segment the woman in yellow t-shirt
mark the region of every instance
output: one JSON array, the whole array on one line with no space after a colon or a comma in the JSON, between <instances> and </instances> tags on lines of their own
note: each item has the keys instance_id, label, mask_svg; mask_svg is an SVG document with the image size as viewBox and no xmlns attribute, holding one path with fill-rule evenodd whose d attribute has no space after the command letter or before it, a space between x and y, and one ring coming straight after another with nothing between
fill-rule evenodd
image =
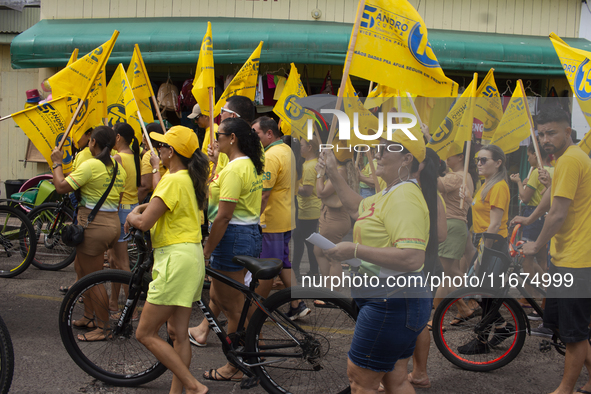
<instances>
[{"instance_id":1,"label":"woman in yellow t-shirt","mask_svg":"<svg viewBox=\"0 0 591 394\"><path fill-rule=\"evenodd\" d=\"M205 268L201 243L201 228L198 224L200 208L206 203L206 184L208 176L208 159L200 152L197 136L191 129L183 126L174 126L164 135L152 132L149 136L161 142L159 154L170 173L159 182L149 203L138 206L127 217L125 227L126 232L132 226L143 231L150 229L154 256L153 277L136 332L137 339L143 344L164 364L174 373L170 392L181 392L183 387L189 392L205 393L208 389L192 376L188 368L191 356L188 329L192 303L200 299L205 273ZM164 322L168 323L168 331L173 341L174 349L157 334Z\"/></svg>"},{"instance_id":2,"label":"woman in yellow t-shirt","mask_svg":"<svg viewBox=\"0 0 591 394\"><path fill-rule=\"evenodd\" d=\"M52 151L52 159L54 163L54 178L53 182L58 193L63 194L79 189L81 193L81 198L78 204L78 224L86 227L84 233L84 241L76 247L76 256L74 264L78 278L103 269L104 252L115 245L120 235L121 228L117 212L119 203L126 179L126 171L118 164L118 171L112 188L93 221L88 225L88 216L104 194L113 177L115 159L110 158L110 153L115 144L116 134L109 126L99 126L93 130L89 144L89 148L93 158L83 162L71 173L65 179L61 167L63 153L56 148ZM92 290L93 296L85 298L84 305L85 310L84 317L73 322L76 327L95 330L77 336L80 341L100 341L106 338L105 327L108 327L109 317L108 310L104 308L95 308L92 300L108 298L105 289L100 286Z\"/></svg>"},{"instance_id":3,"label":"woman in yellow t-shirt","mask_svg":"<svg viewBox=\"0 0 591 394\"><path fill-rule=\"evenodd\" d=\"M386 392L409 392L413 390L408 378L408 362L413 353L418 335L427 324L432 309L429 288L420 286L420 281L426 279L422 271L427 256L436 256L438 240L437 225L437 212L436 168L431 158L426 156L425 144L422 138L411 140L399 129L393 133L391 142L380 138L380 149L377 153L377 175L383 178L387 185L383 191L364 199L350 188L344 178L339 174L336 161L331 152L327 153L326 165L327 173L344 206L351 210L357 207L358 218L353 229L353 242L343 242L324 252L329 258L340 261L356 258L361 259L358 273L353 280L352 294L360 309L349 353L348 376L353 393L361 389L378 391L380 382L384 382ZM421 188L411 176L420 170L420 183L426 187ZM363 277L373 285L363 288Z\"/></svg>"},{"instance_id":4,"label":"woman in yellow t-shirt","mask_svg":"<svg viewBox=\"0 0 591 394\"><path fill-rule=\"evenodd\" d=\"M159 142L150 138L150 141L155 151L153 156L145 136L143 138L143 144L145 151L142 157L140 166L141 170L141 184L138 188L138 197L139 203L143 203L147 198L151 197L151 193L155 188L158 182L165 173L166 169L163 165L158 156L158 151L160 146ZM156 122L146 125L146 130L150 133L154 132L160 134L164 134L160 123L154 123Z\"/></svg>"},{"instance_id":5,"label":"woman in yellow t-shirt","mask_svg":"<svg viewBox=\"0 0 591 394\"><path fill-rule=\"evenodd\" d=\"M316 190L316 177L317 173L315 167L318 161L319 147L319 141L315 134L312 140L308 141L302 138L300 151L302 157L306 160L303 164L301 181L297 191L297 200L298 212L297 216L296 227L293 233L293 250L292 269L299 283L301 283L300 263L304 252L304 248L307 248L307 253L309 261L309 270L306 275L316 275L319 273L318 264L314 252L314 246L305 240L314 232L318 230L318 220L320 216L321 200L317 197Z\"/></svg>"}]
</instances>

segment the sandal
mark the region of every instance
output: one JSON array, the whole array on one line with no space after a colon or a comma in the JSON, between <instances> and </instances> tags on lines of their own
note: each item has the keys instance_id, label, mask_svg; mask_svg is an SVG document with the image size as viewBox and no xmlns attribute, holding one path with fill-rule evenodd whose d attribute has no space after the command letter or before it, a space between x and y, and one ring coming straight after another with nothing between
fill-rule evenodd
<instances>
[{"instance_id":1,"label":"sandal","mask_svg":"<svg viewBox=\"0 0 591 394\"><path fill-rule=\"evenodd\" d=\"M103 341L107 339L107 334L105 334L104 329L104 328L99 327L95 330L89 332L85 334L79 334L77 337L79 341L84 342L94 342ZM94 338L91 336L86 336L93 333L96 335Z\"/></svg>"},{"instance_id":2,"label":"sandal","mask_svg":"<svg viewBox=\"0 0 591 394\"><path fill-rule=\"evenodd\" d=\"M469 315L464 317L460 316L456 316L453 321L449 324L453 326L458 326L471 319L475 317L476 317L476 313L474 311Z\"/></svg>"},{"instance_id":3,"label":"sandal","mask_svg":"<svg viewBox=\"0 0 591 394\"><path fill-rule=\"evenodd\" d=\"M71 286L60 286L59 288L59 292L60 292L65 295L69 290L70 290Z\"/></svg>"},{"instance_id":4,"label":"sandal","mask_svg":"<svg viewBox=\"0 0 591 394\"><path fill-rule=\"evenodd\" d=\"M210 369L210 370L207 374L207 376L205 372L202 377L207 380L216 381L223 381L240 382L242 379L242 377L234 377L236 374L240 372L240 370L237 370L234 374L229 377L226 377L220 374L217 369Z\"/></svg>"},{"instance_id":5,"label":"sandal","mask_svg":"<svg viewBox=\"0 0 591 394\"><path fill-rule=\"evenodd\" d=\"M314 302L313 303L316 308L331 308L335 309L337 308L335 305L327 303L321 300L314 300Z\"/></svg>"},{"instance_id":6,"label":"sandal","mask_svg":"<svg viewBox=\"0 0 591 394\"><path fill-rule=\"evenodd\" d=\"M95 319L93 318L89 318L85 316L83 316L83 318L78 320L74 320L72 323L73 326L77 328L86 329L96 329L97 327L95 323ZM81 323L79 322L83 319L87 319L87 323Z\"/></svg>"},{"instance_id":7,"label":"sandal","mask_svg":"<svg viewBox=\"0 0 591 394\"><path fill-rule=\"evenodd\" d=\"M113 320L119 320L120 317L122 313L121 311L111 311L110 309L110 318ZM136 310L132 316L132 321L138 321L139 319L139 317Z\"/></svg>"}]
</instances>

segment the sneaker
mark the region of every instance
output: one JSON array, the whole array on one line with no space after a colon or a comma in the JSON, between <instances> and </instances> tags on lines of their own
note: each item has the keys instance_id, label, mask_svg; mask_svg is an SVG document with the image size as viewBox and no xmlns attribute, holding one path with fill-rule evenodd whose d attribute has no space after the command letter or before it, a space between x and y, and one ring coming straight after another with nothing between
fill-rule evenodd
<instances>
[{"instance_id":1,"label":"sneaker","mask_svg":"<svg viewBox=\"0 0 591 394\"><path fill-rule=\"evenodd\" d=\"M497 346L505 340L509 338L515 334L515 327L511 324L507 324L505 327L495 328L493 336L489 341L488 344L493 347Z\"/></svg>"},{"instance_id":2,"label":"sneaker","mask_svg":"<svg viewBox=\"0 0 591 394\"><path fill-rule=\"evenodd\" d=\"M538 321L542 320L542 318L535 310L527 315L528 319L532 321Z\"/></svg>"},{"instance_id":3,"label":"sneaker","mask_svg":"<svg viewBox=\"0 0 591 394\"><path fill-rule=\"evenodd\" d=\"M531 335L536 336L544 337L548 338L552 338L553 334L552 330L543 326L542 322L538 327L531 330Z\"/></svg>"},{"instance_id":4,"label":"sneaker","mask_svg":"<svg viewBox=\"0 0 591 394\"><path fill-rule=\"evenodd\" d=\"M290 311L286 314L292 321L304 316L308 315L311 311L305 304L304 301L300 301L298 307L294 308L290 306Z\"/></svg>"},{"instance_id":5,"label":"sneaker","mask_svg":"<svg viewBox=\"0 0 591 394\"><path fill-rule=\"evenodd\" d=\"M486 354L490 352L490 349L488 343L483 343L477 339L473 339L472 341L462 346L458 347L458 351L460 354L471 355L482 354Z\"/></svg>"}]
</instances>

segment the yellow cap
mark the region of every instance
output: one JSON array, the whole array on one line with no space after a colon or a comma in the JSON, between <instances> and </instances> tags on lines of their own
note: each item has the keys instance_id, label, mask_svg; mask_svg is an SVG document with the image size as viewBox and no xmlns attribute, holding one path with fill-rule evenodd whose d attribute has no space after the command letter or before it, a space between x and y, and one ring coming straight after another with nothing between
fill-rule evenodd
<instances>
[{"instance_id":1,"label":"yellow cap","mask_svg":"<svg viewBox=\"0 0 591 394\"><path fill-rule=\"evenodd\" d=\"M183 126L173 126L164 135L154 132L150 132L150 138L154 140L168 145L174 148L175 151L180 155L188 158L192 157L193 153L200 147L196 133L190 128Z\"/></svg>"},{"instance_id":2,"label":"yellow cap","mask_svg":"<svg viewBox=\"0 0 591 394\"><path fill-rule=\"evenodd\" d=\"M426 155L426 146L422 135L417 135L411 132L417 139L415 140L410 139L402 130L398 129L392 133L392 142L396 142L400 144L406 148L418 161L420 163L425 159Z\"/></svg>"},{"instance_id":3,"label":"yellow cap","mask_svg":"<svg viewBox=\"0 0 591 394\"><path fill-rule=\"evenodd\" d=\"M348 145L349 141L345 140L339 140L337 134L336 141L338 138L338 143L333 149L336 159L340 162L344 162L348 160L353 160L354 156L354 152L353 147ZM337 149L338 146L338 151Z\"/></svg>"}]
</instances>

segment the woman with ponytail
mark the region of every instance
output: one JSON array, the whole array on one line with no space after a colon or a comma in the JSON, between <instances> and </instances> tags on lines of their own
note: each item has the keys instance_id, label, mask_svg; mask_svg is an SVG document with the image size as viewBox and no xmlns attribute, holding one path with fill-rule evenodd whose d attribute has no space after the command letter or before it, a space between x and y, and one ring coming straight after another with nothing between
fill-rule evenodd
<instances>
[{"instance_id":1,"label":"woman with ponytail","mask_svg":"<svg viewBox=\"0 0 591 394\"><path fill-rule=\"evenodd\" d=\"M174 374L170 392L179 393L185 388L187 393L205 393L209 390L191 375L189 369L191 354L188 332L192 303L200 299L205 275L205 267L201 242L200 211L206 202L206 184L209 172L208 158L199 150L197 135L189 128L182 126L174 126L164 135L152 132L150 137L160 142L159 154L163 163L169 170L169 174L160 180L149 203L138 206L126 218L125 231L131 226L143 231L150 230L154 256L153 277L136 332L137 339L143 344ZM165 322L174 347L159 337L158 332Z\"/></svg>"},{"instance_id":2,"label":"woman with ponytail","mask_svg":"<svg viewBox=\"0 0 591 394\"><path fill-rule=\"evenodd\" d=\"M413 388L408 380L407 371L408 362L413 353L417 337L429 320L431 303L429 287L419 287L425 276L422 271L426 261L426 256L436 254L438 241L437 222L437 192L435 187L428 187L436 178L435 167L430 158L426 158L426 148L422 138L410 139L400 130L396 130L389 141L382 138L378 147L376 174L388 184L382 192L364 199L347 185L347 181L339 174L334 156L330 151L320 158L321 167L326 166L326 172L344 206L350 210L357 209L358 217L353 230L353 242L341 242L334 248L324 251L328 258L340 261L356 258L360 260L357 276L370 277L372 285L365 288L356 286L352 287L352 294L360 309L349 354L348 373L352 392L377 391L382 381L387 392L412 392ZM422 189L411 175L417 173L422 162L421 180L426 186ZM387 277L402 277L406 287L396 287L398 280L393 282Z\"/></svg>"},{"instance_id":3,"label":"woman with ponytail","mask_svg":"<svg viewBox=\"0 0 591 394\"><path fill-rule=\"evenodd\" d=\"M113 157L125 171L127 175L125 186L120 204L118 213L121 229L121 233L117 243L113 248L109 250L108 257L110 268L130 271L129 258L127 247L127 241L124 240L125 234L123 228L127 216L138 204L138 187L141 186L140 159L140 147L133 128L128 123L117 123L113 128L116 134L116 142L114 148L118 153ZM115 285L111 295L109 308L111 313L118 314L118 306L117 302L119 291L119 285Z\"/></svg>"},{"instance_id":4,"label":"woman with ponytail","mask_svg":"<svg viewBox=\"0 0 591 394\"><path fill-rule=\"evenodd\" d=\"M78 207L78 223L86 227L84 231L84 241L76 247L76 257L74 263L78 278L103 269L104 252L116 244L121 232L121 228L117 211L127 176L125 170L119 165L114 184L107 197L93 221L89 224L87 219L89 214L104 194L113 177L115 161L111 158L110 154L115 145L116 137L115 132L108 126L99 126L93 130L88 147L93 157L83 162L65 179L61 168L62 152L55 148L52 153L52 159L54 163L54 185L58 194L64 194L80 189L81 197ZM84 306L85 310L84 317L73 322L75 326L84 329L91 329L92 331L77 336L80 341L100 341L105 340L108 334L105 329L109 327L109 316L108 309L93 305L92 299L107 299L106 289L99 287L92 290L92 297L85 297Z\"/></svg>"}]
</instances>

